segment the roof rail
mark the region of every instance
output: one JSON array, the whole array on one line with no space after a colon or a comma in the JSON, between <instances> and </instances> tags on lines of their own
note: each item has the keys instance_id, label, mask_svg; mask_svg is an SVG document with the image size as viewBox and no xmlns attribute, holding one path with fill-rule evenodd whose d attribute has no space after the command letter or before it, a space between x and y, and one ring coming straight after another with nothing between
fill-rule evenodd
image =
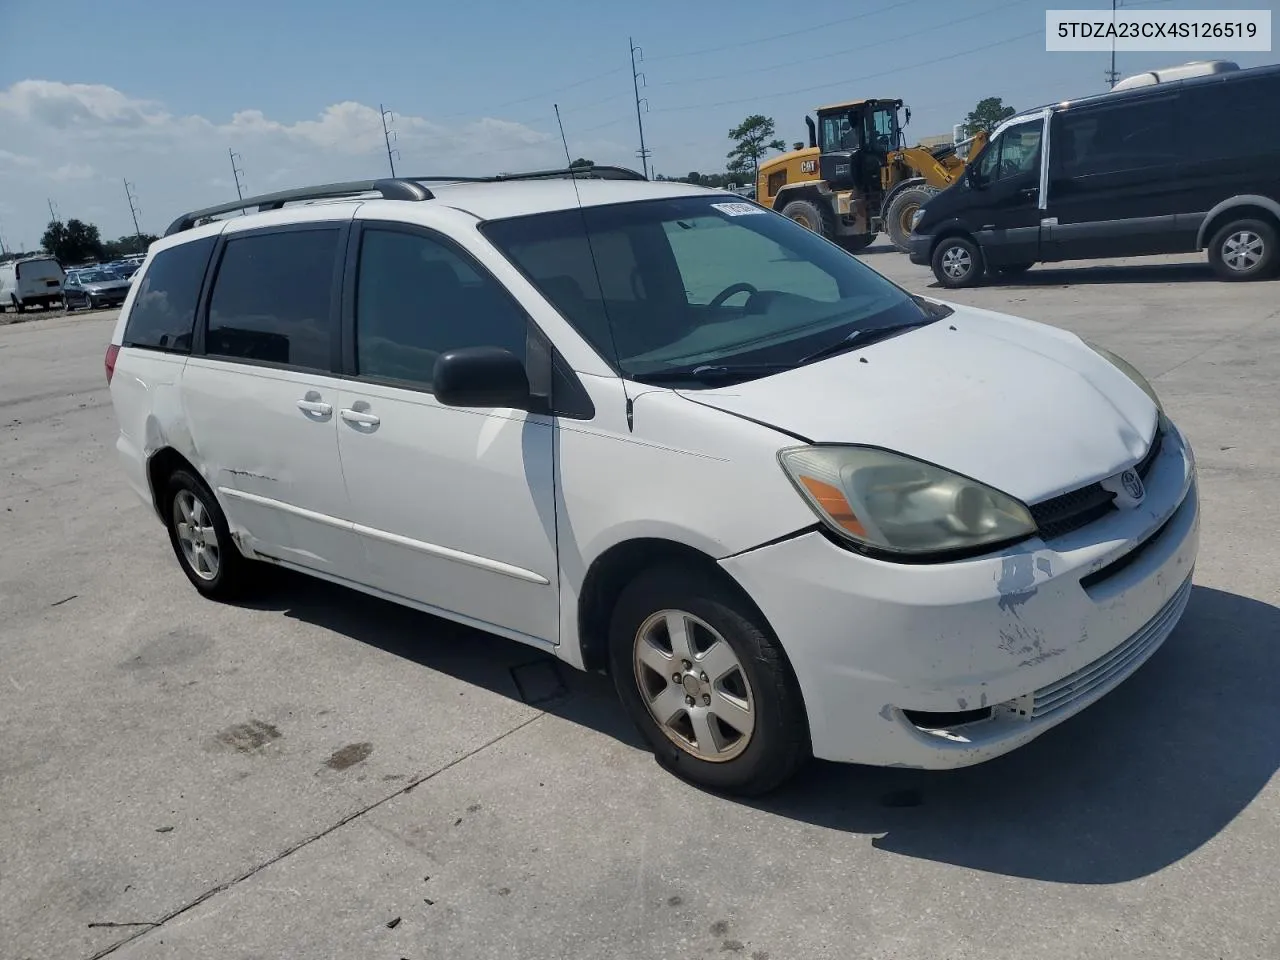
<instances>
[{"instance_id":1,"label":"roof rail","mask_svg":"<svg viewBox=\"0 0 1280 960\"><path fill-rule=\"evenodd\" d=\"M287 203L355 197L367 193L379 193L384 199L417 201L433 199L434 195L423 183L486 183L571 177L622 180L647 180L643 174L628 168L613 166L582 165L573 167L486 176L437 176L403 177L335 183L294 189L241 199L185 213L170 224L164 233L166 237L192 228L202 221L239 210L255 208L260 212L280 209Z\"/></svg>"},{"instance_id":2,"label":"roof rail","mask_svg":"<svg viewBox=\"0 0 1280 960\"><path fill-rule=\"evenodd\" d=\"M285 203L349 197L376 192L386 199L425 200L434 198L431 191L417 183L402 178L392 179L385 178L375 180L353 181L298 188L241 199L189 212L176 219L164 232L166 237L191 228L201 221L227 213L256 207L259 212L281 209Z\"/></svg>"}]
</instances>

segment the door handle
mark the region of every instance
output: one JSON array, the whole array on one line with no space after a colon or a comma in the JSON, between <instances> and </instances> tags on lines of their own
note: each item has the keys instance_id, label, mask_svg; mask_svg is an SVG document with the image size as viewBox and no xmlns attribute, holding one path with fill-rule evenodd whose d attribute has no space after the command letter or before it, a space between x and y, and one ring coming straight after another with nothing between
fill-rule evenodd
<instances>
[{"instance_id":1,"label":"door handle","mask_svg":"<svg viewBox=\"0 0 1280 960\"><path fill-rule=\"evenodd\" d=\"M1019 191L1019 196L1026 198L1033 198L1037 196L1039 191L1039 187L1030 187Z\"/></svg>"},{"instance_id":2,"label":"door handle","mask_svg":"<svg viewBox=\"0 0 1280 960\"><path fill-rule=\"evenodd\" d=\"M340 416L347 422L353 424L371 426L376 425L380 423L380 418L374 414L349 408L345 408L340 411Z\"/></svg>"},{"instance_id":3,"label":"door handle","mask_svg":"<svg viewBox=\"0 0 1280 960\"><path fill-rule=\"evenodd\" d=\"M296 402L297 407L305 413L314 414L320 416L329 416L332 412L332 408L331 404L315 400L305 399L301 399Z\"/></svg>"}]
</instances>

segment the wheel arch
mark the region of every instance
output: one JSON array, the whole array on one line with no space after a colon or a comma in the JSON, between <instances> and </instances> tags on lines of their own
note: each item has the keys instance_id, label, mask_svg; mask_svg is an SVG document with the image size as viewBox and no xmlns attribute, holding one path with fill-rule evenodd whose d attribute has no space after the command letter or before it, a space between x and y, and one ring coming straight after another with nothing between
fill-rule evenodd
<instances>
[{"instance_id":1,"label":"wheel arch","mask_svg":"<svg viewBox=\"0 0 1280 960\"><path fill-rule=\"evenodd\" d=\"M981 250L982 246L969 228L958 220L954 220L942 223L932 232L929 253L930 259L940 242L947 239L958 236L964 237L974 243Z\"/></svg>"},{"instance_id":2,"label":"wheel arch","mask_svg":"<svg viewBox=\"0 0 1280 960\"><path fill-rule=\"evenodd\" d=\"M161 521L167 524L168 520L161 503L161 498L165 490L166 481L178 470L184 469L203 481L202 475L189 459L172 446L162 446L154 451L147 460L146 471L154 508Z\"/></svg>"},{"instance_id":3,"label":"wheel arch","mask_svg":"<svg viewBox=\"0 0 1280 960\"><path fill-rule=\"evenodd\" d=\"M786 205L794 200L805 200L830 206L830 191L819 186L824 181L809 181L790 185L783 186L775 196L773 202L773 209L780 212Z\"/></svg>"},{"instance_id":4,"label":"wheel arch","mask_svg":"<svg viewBox=\"0 0 1280 960\"><path fill-rule=\"evenodd\" d=\"M592 561L584 578L577 600L577 636L584 669L598 671L608 670L608 638L609 622L621 592L633 579L648 568L667 565L691 567L705 573L734 593L763 626L773 632L764 614L742 585L708 553L689 544L659 536L646 536L622 540L610 546Z\"/></svg>"},{"instance_id":5,"label":"wheel arch","mask_svg":"<svg viewBox=\"0 0 1280 960\"><path fill-rule=\"evenodd\" d=\"M904 190L916 187L929 186L924 177L913 177L905 180L894 186L884 197L881 204L880 215L882 219L887 215L887 212L895 197Z\"/></svg>"},{"instance_id":6,"label":"wheel arch","mask_svg":"<svg viewBox=\"0 0 1280 960\"><path fill-rule=\"evenodd\" d=\"M1261 195L1239 195L1222 201L1216 205L1206 214L1197 234L1196 250L1204 249L1218 229L1230 220L1252 215L1269 222L1280 232L1280 202Z\"/></svg>"}]
</instances>

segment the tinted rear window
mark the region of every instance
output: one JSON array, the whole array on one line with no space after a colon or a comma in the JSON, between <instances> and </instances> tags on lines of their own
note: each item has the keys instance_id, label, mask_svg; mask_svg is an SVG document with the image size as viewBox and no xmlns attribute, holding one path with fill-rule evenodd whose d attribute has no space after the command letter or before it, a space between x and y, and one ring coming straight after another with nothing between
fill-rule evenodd
<instances>
[{"instance_id":1,"label":"tinted rear window","mask_svg":"<svg viewBox=\"0 0 1280 960\"><path fill-rule=\"evenodd\" d=\"M1280 155L1280 127L1267 116L1273 117L1280 98L1280 72L1266 75L1190 84L1182 91L1178 107L1183 124L1196 124L1199 129L1178 138L1180 149L1192 160L1274 157ZM1267 172L1274 176L1274 168L1267 168Z\"/></svg>"},{"instance_id":2,"label":"tinted rear window","mask_svg":"<svg viewBox=\"0 0 1280 960\"><path fill-rule=\"evenodd\" d=\"M156 254L141 280L126 326L124 337L124 345L189 353L200 289L208 261L216 241L216 237L208 237L162 250Z\"/></svg>"},{"instance_id":3,"label":"tinted rear window","mask_svg":"<svg viewBox=\"0 0 1280 960\"><path fill-rule=\"evenodd\" d=\"M332 355L331 306L339 231L335 227L250 235L228 241L213 286L206 342L206 354L320 370L331 370Z\"/></svg>"}]
</instances>

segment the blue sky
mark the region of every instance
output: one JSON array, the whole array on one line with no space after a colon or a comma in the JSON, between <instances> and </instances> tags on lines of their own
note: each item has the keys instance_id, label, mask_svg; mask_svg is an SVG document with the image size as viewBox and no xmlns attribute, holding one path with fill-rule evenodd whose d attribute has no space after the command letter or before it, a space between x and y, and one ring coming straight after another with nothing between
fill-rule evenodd
<instances>
[{"instance_id":1,"label":"blue sky","mask_svg":"<svg viewBox=\"0 0 1280 960\"><path fill-rule=\"evenodd\" d=\"M0 232L9 246L34 246L49 218L48 198L62 216L91 220L109 239L133 231L121 177L135 184L143 230L156 232L183 210L235 197L228 148L238 152L249 192L264 192L309 182L384 174L386 166L377 111L382 102L396 113L400 173L485 173L564 163L551 103L559 102L572 154L639 167L627 37L643 48L646 139L656 170L670 175L723 168L728 130L750 112L775 117L778 135L789 141L804 138L803 113L822 103L854 96L902 96L913 109L908 138L949 132L979 98L994 95L1019 108L1104 90L1107 54L1044 52L1044 0L810 0L802 6L770 0L629 3L364 0L222 0L210 4L185 0L63 0L52 16L46 0L0 0L4 52L0 62ZM1213 53L1127 54L1117 58L1122 74L1209 56ZM1275 53L1221 55L1247 66L1277 61ZM1146 9L1201 8L1228 4L1144 1ZM1229 7L1273 9L1276 3L1234 0ZM1078 0L1053 7L1103 6Z\"/></svg>"}]
</instances>

